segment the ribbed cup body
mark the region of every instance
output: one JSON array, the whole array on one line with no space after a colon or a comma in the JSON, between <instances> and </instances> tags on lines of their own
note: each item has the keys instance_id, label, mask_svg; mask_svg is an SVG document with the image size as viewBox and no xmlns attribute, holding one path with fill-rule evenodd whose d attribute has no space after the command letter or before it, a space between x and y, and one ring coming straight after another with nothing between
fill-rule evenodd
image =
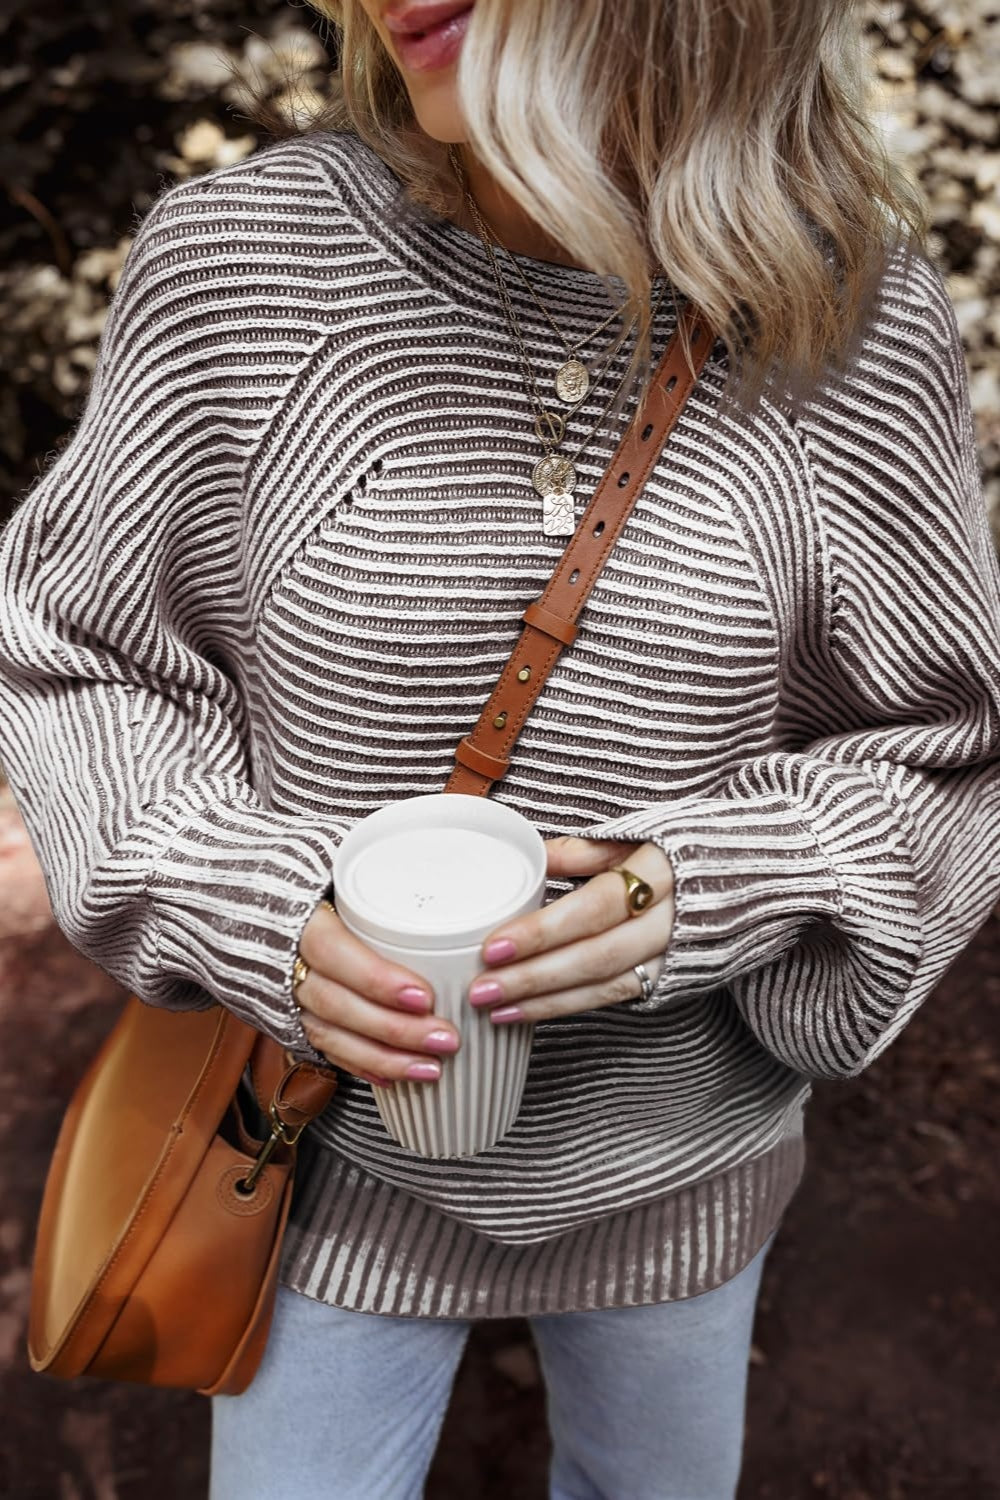
<instances>
[{"instance_id":1,"label":"ribbed cup body","mask_svg":"<svg viewBox=\"0 0 1000 1500\"><path fill-rule=\"evenodd\" d=\"M433 985L435 996L434 1014L454 1024L463 1042L457 1054L441 1057L441 1079L435 1082L400 1081L389 1087L372 1086L380 1116L395 1141L426 1157L456 1157L477 1154L495 1144L512 1126L520 1106L529 1062L534 1028L530 1023L491 1024L489 1016L471 1006L466 998L470 983L484 969L479 946L447 951L405 950L366 939L387 957L413 968Z\"/></svg>"}]
</instances>

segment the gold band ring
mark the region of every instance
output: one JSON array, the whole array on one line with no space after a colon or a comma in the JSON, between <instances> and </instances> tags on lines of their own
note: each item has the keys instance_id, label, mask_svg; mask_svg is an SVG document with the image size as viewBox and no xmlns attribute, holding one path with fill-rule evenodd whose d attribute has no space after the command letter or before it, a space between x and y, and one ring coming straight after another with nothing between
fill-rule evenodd
<instances>
[{"instance_id":1,"label":"gold band ring","mask_svg":"<svg viewBox=\"0 0 1000 1500\"><path fill-rule=\"evenodd\" d=\"M310 969L300 955L297 955L293 964L291 986L294 997L299 986L309 973Z\"/></svg>"},{"instance_id":2,"label":"gold band ring","mask_svg":"<svg viewBox=\"0 0 1000 1500\"><path fill-rule=\"evenodd\" d=\"M629 916L633 917L638 915L654 901L654 893L650 885L625 867L613 867L614 872L622 876L626 884L626 900Z\"/></svg>"}]
</instances>

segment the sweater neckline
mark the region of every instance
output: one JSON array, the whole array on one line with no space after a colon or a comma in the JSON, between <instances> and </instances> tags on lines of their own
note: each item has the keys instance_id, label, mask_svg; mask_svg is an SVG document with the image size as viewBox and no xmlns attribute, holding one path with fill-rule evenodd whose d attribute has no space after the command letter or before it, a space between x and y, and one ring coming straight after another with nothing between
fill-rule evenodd
<instances>
[{"instance_id":1,"label":"sweater neckline","mask_svg":"<svg viewBox=\"0 0 1000 1500\"><path fill-rule=\"evenodd\" d=\"M446 218L434 215L407 200L403 182L375 150L354 132L319 132L319 137L350 153L349 170L341 172L341 189L369 237L391 258L451 306L486 321L504 336L507 327L497 290L489 254L479 235ZM625 286L624 279L511 251L511 255L564 331L576 325L582 334L618 306ZM509 293L520 318L544 337L547 325L528 287L507 259L507 253L499 251L499 261ZM658 322L672 305L668 286L658 316Z\"/></svg>"},{"instance_id":2,"label":"sweater neckline","mask_svg":"<svg viewBox=\"0 0 1000 1500\"><path fill-rule=\"evenodd\" d=\"M502 267L511 260L520 265L531 279L548 277L575 287L586 287L592 284L602 285L600 274L588 269L566 265L560 262L540 259L518 252L502 249L497 251L499 261ZM489 265L488 252L479 235L446 218L425 221L465 249L466 254L476 253ZM608 276L608 280L618 287L624 287L624 282L621 278Z\"/></svg>"}]
</instances>

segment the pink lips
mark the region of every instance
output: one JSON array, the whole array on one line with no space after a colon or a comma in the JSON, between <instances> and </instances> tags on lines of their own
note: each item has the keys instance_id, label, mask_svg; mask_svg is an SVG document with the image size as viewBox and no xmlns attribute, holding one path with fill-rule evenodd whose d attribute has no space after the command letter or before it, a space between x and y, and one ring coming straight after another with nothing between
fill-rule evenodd
<instances>
[{"instance_id":1,"label":"pink lips","mask_svg":"<svg viewBox=\"0 0 1000 1500\"><path fill-rule=\"evenodd\" d=\"M385 14L384 21L392 36L398 58L406 68L420 71L440 68L448 65L457 57L474 3L463 0L444 0L440 3L411 5Z\"/></svg>"}]
</instances>

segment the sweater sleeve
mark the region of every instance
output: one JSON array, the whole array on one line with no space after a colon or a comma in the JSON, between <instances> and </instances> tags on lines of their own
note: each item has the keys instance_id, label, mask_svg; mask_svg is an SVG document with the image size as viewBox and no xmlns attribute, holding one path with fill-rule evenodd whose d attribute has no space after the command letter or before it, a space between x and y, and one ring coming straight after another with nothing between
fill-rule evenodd
<instances>
[{"instance_id":1,"label":"sweater sleeve","mask_svg":"<svg viewBox=\"0 0 1000 1500\"><path fill-rule=\"evenodd\" d=\"M167 188L141 223L113 297L85 409L67 445L21 501L0 537L0 758L43 870L55 920L74 946L146 1002L174 1009L201 1009L216 1001L299 1055L314 1057L290 992L291 969L302 927L328 887L343 828L334 820L265 807L254 788L245 693L232 668L231 632L246 627L231 602L239 577L244 467L269 424L271 397L242 372L247 352L216 336L239 291L222 270L207 290L211 260L198 226L214 213L205 178Z\"/></svg>"},{"instance_id":2,"label":"sweater sleeve","mask_svg":"<svg viewBox=\"0 0 1000 1500\"><path fill-rule=\"evenodd\" d=\"M649 1001L625 1002L628 1009L656 1011L682 995L726 987L758 1041L791 1069L811 1077L850 1077L864 1070L895 1037L1000 899L1000 572L984 505L964 358L952 304L938 270L921 257L908 284L889 283L882 317L852 368L797 422L825 562L827 603L812 678L805 676L817 736L809 742L747 759L709 794L648 806L583 832L585 837L651 840L667 854L674 871L676 917L663 968Z\"/></svg>"}]
</instances>

